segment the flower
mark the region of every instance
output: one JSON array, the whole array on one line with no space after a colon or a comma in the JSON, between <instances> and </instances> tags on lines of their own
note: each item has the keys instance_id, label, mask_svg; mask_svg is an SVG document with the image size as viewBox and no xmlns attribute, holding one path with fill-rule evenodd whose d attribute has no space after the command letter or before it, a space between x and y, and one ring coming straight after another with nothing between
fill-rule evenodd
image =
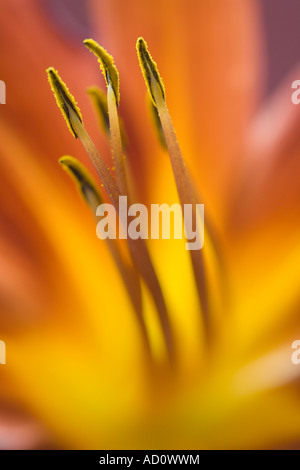
<instances>
[{"instance_id":1,"label":"flower","mask_svg":"<svg viewBox=\"0 0 300 470\"><path fill-rule=\"evenodd\" d=\"M19 7L17 0L4 1L0 35L0 44L5 44L1 73L13 100L7 99L0 128L3 233L1 239L5 254L1 272L1 326L7 346L7 366L0 366L2 401L25 411L48 432L49 440L64 448L257 448L282 446L299 440L299 403L296 382L298 371L291 363L291 345L297 332L298 284L299 274L298 223L294 213L298 207L297 166L297 138L298 110L291 105L287 84L258 111L261 58L256 54L261 35L257 2L213 0L209 4L192 0L192 8L181 0L145 2L112 0L90 3L101 23L99 42L114 56L120 75L120 109L127 137L127 157L141 202L178 202L176 186L165 149L160 144L143 107L145 88L134 49L136 37L145 36L164 81L167 101L182 152L205 205L206 221L211 220L203 251L209 311L210 340L206 342L206 330L190 258L181 241L151 241L147 245L165 302L176 353L172 359L171 346L161 316L157 315L148 291L142 283L145 329L148 335L151 361L128 288L107 246L96 238L93 218L57 164L58 156L74 154L85 166L66 156L62 161L69 171L81 171L93 195L98 193L83 168L93 169L78 143L68 135L54 105L44 77L44 69L53 63L79 101L86 129L96 138L107 165L112 165L105 135L100 136L84 96L85 87L102 82L94 60L81 45L67 44L52 28L35 2L28 0L26 10ZM125 247L117 244L117 252L131 267L133 283L137 281ZM14 24L23 24L18 33ZM22 75L22 88L16 81Z\"/></svg>"}]
</instances>

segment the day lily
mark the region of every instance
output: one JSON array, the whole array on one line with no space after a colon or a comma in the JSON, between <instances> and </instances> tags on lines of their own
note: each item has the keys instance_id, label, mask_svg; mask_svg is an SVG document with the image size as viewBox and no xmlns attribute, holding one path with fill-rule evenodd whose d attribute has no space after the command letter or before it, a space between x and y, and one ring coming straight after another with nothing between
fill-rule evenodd
<instances>
[{"instance_id":1,"label":"day lily","mask_svg":"<svg viewBox=\"0 0 300 470\"><path fill-rule=\"evenodd\" d=\"M93 52L112 54L120 77L120 101L109 74L105 83L95 59L76 36L71 38L58 28L57 32L38 3L28 0L24 9L17 0L2 1L0 36L1 58L0 77L7 85L7 105L1 105L0 142L1 214L0 337L7 345L7 365L0 365L1 384L0 437L7 436L1 447L35 447L50 445L61 448L136 449L266 448L292 446L300 439L300 406L297 382L300 369L291 363L291 345L298 335L299 280L300 260L298 211L299 207L299 109L291 103L290 76L275 94L262 103L260 85L263 80L262 28L258 3L250 0L181 1L93 0L86 2L95 21L94 41L85 42ZM203 250L193 259L181 240L151 240L136 249L120 242L106 243L95 236L94 203L128 192L135 201L170 205L187 200L194 190L200 203L205 203L206 236ZM96 85L105 91L107 84L110 133L100 131L85 88ZM136 39L144 36L163 80L143 79L135 48ZM67 131L55 104L45 77L45 68L64 109L71 133ZM141 39L137 48L144 75L156 73L146 55L146 45ZM80 105L80 116L66 92L57 70ZM62 156L61 163L76 180L83 199L56 161ZM126 144L122 149L118 124L119 113L122 118ZM153 126L153 111L156 119L163 129ZM164 131L163 144L156 131ZM97 88L89 89L94 101Z\"/></svg>"}]
</instances>

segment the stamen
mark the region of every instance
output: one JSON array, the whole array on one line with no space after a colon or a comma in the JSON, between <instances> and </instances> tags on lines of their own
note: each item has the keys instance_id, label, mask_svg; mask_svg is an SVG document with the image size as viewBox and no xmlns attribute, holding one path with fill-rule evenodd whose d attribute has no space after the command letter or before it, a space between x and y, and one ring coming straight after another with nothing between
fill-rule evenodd
<instances>
[{"instance_id":1,"label":"stamen","mask_svg":"<svg viewBox=\"0 0 300 470\"><path fill-rule=\"evenodd\" d=\"M111 85L113 89L117 105L118 106L120 101L119 84L119 74L117 69L114 63L113 57L102 47L98 43L92 39L84 39L84 44L89 50L95 54L98 59L102 73L103 73L107 86Z\"/></svg>"},{"instance_id":2,"label":"stamen","mask_svg":"<svg viewBox=\"0 0 300 470\"><path fill-rule=\"evenodd\" d=\"M157 64L153 60L148 50L147 45L144 39L141 36L137 41L137 51L141 68L145 81L147 87L154 105L157 106L155 93L154 92L154 84L158 85L160 95L163 100L165 100L165 89L162 80L158 71Z\"/></svg>"},{"instance_id":3,"label":"stamen","mask_svg":"<svg viewBox=\"0 0 300 470\"><path fill-rule=\"evenodd\" d=\"M102 198L98 190L95 182L83 164L73 157L69 156L64 156L59 159L59 162L64 170L69 174L74 181L76 185L79 192L83 198L90 208L95 216L97 207L103 202Z\"/></svg>"},{"instance_id":4,"label":"stamen","mask_svg":"<svg viewBox=\"0 0 300 470\"><path fill-rule=\"evenodd\" d=\"M126 171L123 153L123 149L118 114L117 107L119 103L119 78L118 70L114 64L113 57L106 52L96 41L91 39L83 41L88 49L96 55L107 84L107 102L110 126L111 146L113 158L116 170L116 175L119 187L121 193L128 194ZM116 88L118 92L116 93Z\"/></svg>"},{"instance_id":5,"label":"stamen","mask_svg":"<svg viewBox=\"0 0 300 470\"><path fill-rule=\"evenodd\" d=\"M157 311L162 330L166 344L166 348L172 366L175 362L176 358L176 354L172 328L171 327L168 310L165 301L163 293L158 279L148 250L144 240L140 238L136 240L128 240L130 250L132 258L140 274L144 280L153 298Z\"/></svg>"},{"instance_id":6,"label":"stamen","mask_svg":"<svg viewBox=\"0 0 300 470\"><path fill-rule=\"evenodd\" d=\"M110 137L110 126L108 113L107 98L107 94L103 90L99 88L94 86L95 87L89 87L87 91L93 102L99 121L101 127L104 132ZM119 116L119 122L123 148L127 148L127 138L123 121Z\"/></svg>"},{"instance_id":7,"label":"stamen","mask_svg":"<svg viewBox=\"0 0 300 470\"><path fill-rule=\"evenodd\" d=\"M139 322L148 358L150 359L151 356L150 343L143 315L142 299L141 294L141 286L138 274L133 266L130 266L125 262L118 244L114 239L107 238L106 242L119 271L135 311ZM96 218L96 210L98 205L102 204L102 198L98 190L96 183L88 171L83 164L73 157L69 156L64 156L59 159L59 162L63 168L71 177L74 180L79 192L92 211L94 217Z\"/></svg>"},{"instance_id":8,"label":"stamen","mask_svg":"<svg viewBox=\"0 0 300 470\"><path fill-rule=\"evenodd\" d=\"M107 85L107 101L110 127L111 143L112 153L116 168L116 174L120 192L129 196L130 201L131 195L127 183L125 163L123 152L117 105L118 104L112 83L110 67L113 63L113 58L100 46L94 40L88 40L83 43L98 57ZM132 258L137 268L147 285L152 295L156 305L165 339L167 348L171 361L174 361L174 349L173 336L170 325L169 317L163 294L145 242L141 239L135 240L128 239L128 244ZM117 70L114 65L113 71Z\"/></svg>"},{"instance_id":9,"label":"stamen","mask_svg":"<svg viewBox=\"0 0 300 470\"><path fill-rule=\"evenodd\" d=\"M109 171L105 163L83 125L81 115L77 113L77 107L74 108L75 99L70 95L72 100L65 98L67 88L60 78L56 71L55 74L55 95L58 105L62 109L61 103L63 103L64 115L68 117L69 127L75 137L79 137L85 149L90 157L117 212L119 212L119 197L122 193ZM134 263L147 285L153 297L155 303L165 339L167 349L170 360L174 363L174 345L169 316L162 291L146 245L143 239L133 240L128 240L131 255ZM125 175L125 171L122 173L124 166L123 156L120 152L120 134L117 110L117 103L115 93L111 84L110 76L107 63L105 68L108 87L108 104L109 112L111 107L111 115L110 119L111 127L111 134L114 128L115 135L111 138L115 146L116 152L121 170L119 169L120 186L125 189L124 194L127 195L127 187ZM93 40L93 47L98 45ZM54 69L50 68L48 74Z\"/></svg>"},{"instance_id":10,"label":"stamen","mask_svg":"<svg viewBox=\"0 0 300 470\"><path fill-rule=\"evenodd\" d=\"M77 138L78 136L76 132L74 124L71 118L70 109L76 116L82 125L82 117L80 111L74 98L69 91L66 85L59 76L57 71L53 67L47 68L48 79L52 90L56 99L57 104L61 111L67 123L69 129L74 137Z\"/></svg>"},{"instance_id":11,"label":"stamen","mask_svg":"<svg viewBox=\"0 0 300 470\"><path fill-rule=\"evenodd\" d=\"M120 191L125 194L128 194L127 178L126 174L125 161L125 157L123 154L123 148L120 128L118 115L117 106L114 93L112 87L109 85L107 89L107 99L109 118L110 126L111 146L114 163L115 163L117 180L119 185Z\"/></svg>"},{"instance_id":12,"label":"stamen","mask_svg":"<svg viewBox=\"0 0 300 470\"><path fill-rule=\"evenodd\" d=\"M179 197L182 207L186 204L192 204L192 220L195 220L197 216L196 209L196 200L188 174L182 156L173 124L166 104L164 87L156 65L147 49L147 45L143 38L137 39L137 48L138 56L143 75L152 100L158 111L168 150L175 180ZM201 250L191 250L190 254L193 267L195 280L202 309L204 323L207 331L210 329L210 323L206 281L206 276L203 256Z\"/></svg>"},{"instance_id":13,"label":"stamen","mask_svg":"<svg viewBox=\"0 0 300 470\"><path fill-rule=\"evenodd\" d=\"M55 96L57 103L65 118L69 128L74 136L75 137L80 139L84 147L91 159L102 181L108 195L115 205L118 206L120 192L109 170L94 144L84 127L82 123L82 119L80 111L76 104L74 97L72 96L56 71L52 67L47 70L50 84Z\"/></svg>"},{"instance_id":14,"label":"stamen","mask_svg":"<svg viewBox=\"0 0 300 470\"><path fill-rule=\"evenodd\" d=\"M109 134L109 122L107 102L107 97L105 93L100 89L96 87L90 87L87 91L93 102L95 108L102 128L106 134Z\"/></svg>"},{"instance_id":15,"label":"stamen","mask_svg":"<svg viewBox=\"0 0 300 470\"><path fill-rule=\"evenodd\" d=\"M167 149L167 147L165 137L162 128L160 119L158 113L157 108L153 103L152 99L150 98L146 101L148 101L152 120L158 136L159 141L163 148L163 149ZM147 97L149 96L147 93Z\"/></svg>"}]
</instances>

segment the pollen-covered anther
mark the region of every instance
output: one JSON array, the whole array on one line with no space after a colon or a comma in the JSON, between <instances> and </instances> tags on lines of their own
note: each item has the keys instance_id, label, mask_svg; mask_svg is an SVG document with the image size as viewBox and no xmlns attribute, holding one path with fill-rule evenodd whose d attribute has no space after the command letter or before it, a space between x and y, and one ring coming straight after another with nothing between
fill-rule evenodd
<instances>
[{"instance_id":1,"label":"pollen-covered anther","mask_svg":"<svg viewBox=\"0 0 300 470\"><path fill-rule=\"evenodd\" d=\"M143 76L145 80L146 85L151 97L153 103L156 107L158 105L157 100L159 96L164 102L165 98L165 89L162 80L158 71L157 65L149 53L146 41L141 37L137 41L136 48Z\"/></svg>"},{"instance_id":2,"label":"pollen-covered anther","mask_svg":"<svg viewBox=\"0 0 300 470\"><path fill-rule=\"evenodd\" d=\"M119 106L120 99L119 86L119 74L117 69L114 63L113 57L101 46L93 39L84 39L84 44L98 59L99 65L100 63L100 68L104 76L107 86L107 87L111 86L113 90L116 101L117 106Z\"/></svg>"},{"instance_id":3,"label":"pollen-covered anther","mask_svg":"<svg viewBox=\"0 0 300 470\"><path fill-rule=\"evenodd\" d=\"M73 180L75 183L82 197L92 210L95 215L96 208L102 203L102 198L97 188L97 186L93 178L85 166L75 158L67 155L60 158L59 161L62 167Z\"/></svg>"},{"instance_id":4,"label":"pollen-covered anther","mask_svg":"<svg viewBox=\"0 0 300 470\"><path fill-rule=\"evenodd\" d=\"M82 125L82 116L79 108L74 98L68 89L65 83L63 82L58 73L53 67L49 67L46 71L48 76L49 83L54 94L57 104L61 111L65 119L69 129L72 134L75 138L78 138L78 129L77 131L78 124Z\"/></svg>"},{"instance_id":5,"label":"pollen-covered anther","mask_svg":"<svg viewBox=\"0 0 300 470\"><path fill-rule=\"evenodd\" d=\"M138 38L137 43L137 51L140 64L145 81L153 103L156 107L158 116L167 147L181 205L190 204L193 212L193 218L195 221L197 216L195 207L196 197L194 193L193 186L188 175L178 142L176 134L169 112L165 99L165 90L156 65L151 56L148 50L147 45L143 38ZM206 283L206 274L203 255L200 250L191 250L190 252L199 298L201 304L204 321L208 334L210 330L210 321L208 299L208 295Z\"/></svg>"},{"instance_id":6,"label":"pollen-covered anther","mask_svg":"<svg viewBox=\"0 0 300 470\"><path fill-rule=\"evenodd\" d=\"M84 41L85 46L96 55L107 84L107 104L110 129L110 135L112 154L116 169L116 177L120 193L127 194L128 190L126 178L126 172L125 163L123 157L123 147L118 113L119 95L119 76L117 68L114 64L113 57L102 47L93 40L89 39Z\"/></svg>"},{"instance_id":7,"label":"pollen-covered anther","mask_svg":"<svg viewBox=\"0 0 300 470\"><path fill-rule=\"evenodd\" d=\"M105 133L109 134L109 128L110 128L108 112L107 99L106 93L102 90L96 87L90 87L87 91L88 95L90 96L96 110L101 126L105 132Z\"/></svg>"}]
</instances>

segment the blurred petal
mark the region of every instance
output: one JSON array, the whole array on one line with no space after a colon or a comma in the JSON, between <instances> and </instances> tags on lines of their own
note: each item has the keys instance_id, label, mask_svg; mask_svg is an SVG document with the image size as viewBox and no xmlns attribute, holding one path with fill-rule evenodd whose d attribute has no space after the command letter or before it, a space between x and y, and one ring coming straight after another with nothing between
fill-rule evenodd
<instances>
[{"instance_id":1,"label":"blurred petal","mask_svg":"<svg viewBox=\"0 0 300 470\"><path fill-rule=\"evenodd\" d=\"M245 157L240 178L238 192L235 196L237 202L235 206L235 222L237 226L242 224L246 226L268 221L279 217L294 219L295 226L299 224L296 215L299 209L300 195L298 177L300 162L299 158L300 150L299 128L300 122L300 108L292 103L291 99L292 91L291 86L293 79L299 75L300 68L296 68L286 79L262 107L255 117L253 124L249 129L244 151Z\"/></svg>"},{"instance_id":2,"label":"blurred petal","mask_svg":"<svg viewBox=\"0 0 300 470\"><path fill-rule=\"evenodd\" d=\"M39 423L38 423L18 410L12 411L5 410L0 412L0 450L25 450L50 449L55 447L49 436Z\"/></svg>"}]
</instances>

